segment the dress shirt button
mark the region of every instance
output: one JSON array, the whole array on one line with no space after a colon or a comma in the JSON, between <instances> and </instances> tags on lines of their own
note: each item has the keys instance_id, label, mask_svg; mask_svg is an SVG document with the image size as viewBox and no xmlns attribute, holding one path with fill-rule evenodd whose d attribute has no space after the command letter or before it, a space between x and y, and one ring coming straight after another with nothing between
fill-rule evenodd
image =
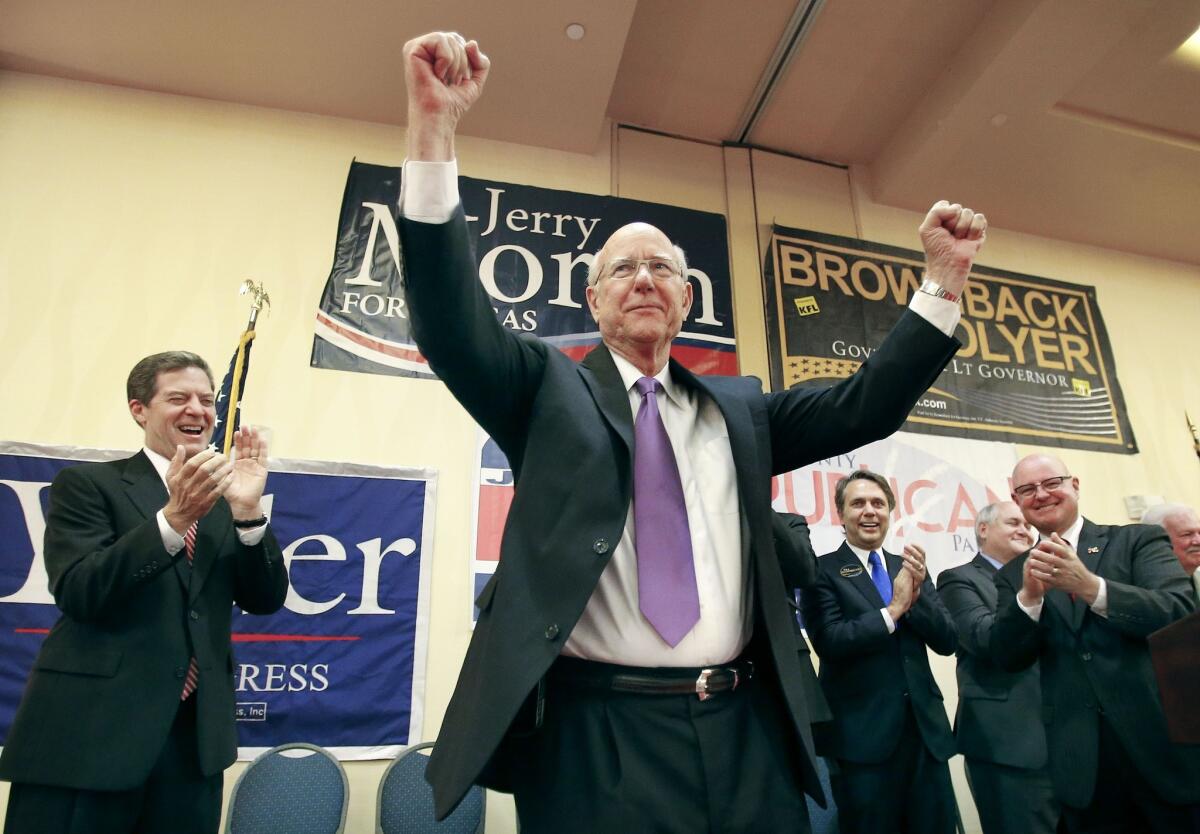
<instances>
[{"instance_id":1,"label":"dress shirt button","mask_svg":"<svg viewBox=\"0 0 1200 834\"><path fill-rule=\"evenodd\" d=\"M593 551L599 555L604 555L608 553L610 548L609 542L604 538L598 538L593 544Z\"/></svg>"},{"instance_id":2,"label":"dress shirt button","mask_svg":"<svg viewBox=\"0 0 1200 834\"><path fill-rule=\"evenodd\" d=\"M193 610L189 612L190 618L195 621L200 619L200 615L197 611Z\"/></svg>"},{"instance_id":3,"label":"dress shirt button","mask_svg":"<svg viewBox=\"0 0 1200 834\"><path fill-rule=\"evenodd\" d=\"M182 667L176 667L174 674L177 679L183 679L187 671Z\"/></svg>"},{"instance_id":4,"label":"dress shirt button","mask_svg":"<svg viewBox=\"0 0 1200 834\"><path fill-rule=\"evenodd\" d=\"M555 640L560 632L559 625L551 623L545 630L544 635L547 640Z\"/></svg>"}]
</instances>

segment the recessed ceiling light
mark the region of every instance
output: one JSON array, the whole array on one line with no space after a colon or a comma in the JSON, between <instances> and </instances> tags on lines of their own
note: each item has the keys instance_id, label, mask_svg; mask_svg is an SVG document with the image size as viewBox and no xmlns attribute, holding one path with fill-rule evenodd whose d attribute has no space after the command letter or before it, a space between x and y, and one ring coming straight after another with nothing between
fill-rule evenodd
<instances>
[{"instance_id":1,"label":"recessed ceiling light","mask_svg":"<svg viewBox=\"0 0 1200 834\"><path fill-rule=\"evenodd\" d=\"M582 40L586 33L585 27L581 24L577 23L571 23L566 27L565 32L566 36L570 39L576 41Z\"/></svg>"},{"instance_id":2,"label":"recessed ceiling light","mask_svg":"<svg viewBox=\"0 0 1200 834\"><path fill-rule=\"evenodd\" d=\"M1174 54L1175 57L1182 59L1196 65L1200 65L1200 29L1197 29L1179 48Z\"/></svg>"}]
</instances>

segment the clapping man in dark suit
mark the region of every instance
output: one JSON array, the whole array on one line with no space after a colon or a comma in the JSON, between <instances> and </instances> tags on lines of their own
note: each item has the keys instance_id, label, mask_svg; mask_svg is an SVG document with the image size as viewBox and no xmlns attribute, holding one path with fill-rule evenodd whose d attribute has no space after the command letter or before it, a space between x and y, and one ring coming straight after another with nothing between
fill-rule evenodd
<instances>
[{"instance_id":1,"label":"clapping man in dark suit","mask_svg":"<svg viewBox=\"0 0 1200 834\"><path fill-rule=\"evenodd\" d=\"M959 702L955 723L957 751L965 756L966 774L985 834L1054 834L1060 814L1048 773L1045 732L1041 720L1041 691L1037 665L1018 672L1008 672L995 665L990 656L991 632L997 605L996 573L1001 567L1028 550L1034 541L1018 506L1006 500L987 505L979 511L974 527L979 551L969 563L941 572L937 582L938 594L953 617L958 631L957 674Z\"/></svg>"},{"instance_id":2,"label":"clapping man in dark suit","mask_svg":"<svg viewBox=\"0 0 1200 834\"><path fill-rule=\"evenodd\" d=\"M769 477L893 432L953 353L957 304L987 222L968 208L939 202L921 226L930 279L902 320L856 375L828 389L763 394L758 379L696 376L670 358L671 345L692 306L685 254L658 228L638 222L616 230L590 260L585 294L603 343L578 364L546 342L503 329L480 283L456 186L454 138L458 121L481 94L491 64L477 46L454 33L430 33L405 44L409 142L400 202L406 297L416 343L453 394L508 455L516 484L497 571L478 598L479 618L427 772L439 817L449 813L473 782L514 793L522 831L549 832L808 830L803 790L821 797L785 582L772 532Z\"/></svg>"},{"instance_id":3,"label":"clapping man in dark suit","mask_svg":"<svg viewBox=\"0 0 1200 834\"><path fill-rule=\"evenodd\" d=\"M1185 834L1194 831L1191 805L1200 801L1200 748L1171 743L1146 640L1147 636L1194 610L1192 588L1160 527L1137 524L1114 526L1094 524L1079 513L1079 482L1058 458L1034 453L1020 460L1012 473L1013 499L1042 538L1029 553L1009 563L997 574L998 610L991 637L991 653L1000 665L1015 672L1040 660L1042 699L1052 778L1070 832Z\"/></svg>"},{"instance_id":4,"label":"clapping man in dark suit","mask_svg":"<svg viewBox=\"0 0 1200 834\"><path fill-rule=\"evenodd\" d=\"M62 614L43 643L0 758L0 778L13 781L5 823L5 834L214 834L219 829L223 771L236 757L231 626L232 604L259 615L277 611L284 601L288 582L282 556L260 504L267 474L267 443L252 427L235 434L235 460L209 449L215 418L213 380L207 364L196 354L176 351L147 356L132 369L127 382L128 408L144 434L144 449L128 459L67 467L51 483L43 553L52 592Z\"/></svg>"},{"instance_id":5,"label":"clapping man in dark suit","mask_svg":"<svg viewBox=\"0 0 1200 834\"><path fill-rule=\"evenodd\" d=\"M846 541L837 551L819 557L816 585L802 594L805 625L820 659L819 679L834 716L827 750L817 750L837 760L833 784L843 834L876 834L880 832L910 832L914 834L953 834L958 815L947 762L956 749L940 691L931 673L926 648L947 656L956 649L956 628L927 575L923 548L909 543L900 555L883 550L895 499L886 478L862 469L838 481L834 499L846 533Z\"/></svg>"}]
</instances>

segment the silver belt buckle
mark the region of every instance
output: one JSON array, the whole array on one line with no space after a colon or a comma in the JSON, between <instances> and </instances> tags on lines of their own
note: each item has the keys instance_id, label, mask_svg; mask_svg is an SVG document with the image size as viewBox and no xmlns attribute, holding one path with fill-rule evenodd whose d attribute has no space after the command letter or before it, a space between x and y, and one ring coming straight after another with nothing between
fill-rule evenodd
<instances>
[{"instance_id":1,"label":"silver belt buckle","mask_svg":"<svg viewBox=\"0 0 1200 834\"><path fill-rule=\"evenodd\" d=\"M700 673L696 681L695 689L700 702L706 700L712 696L708 691L708 681L711 676L716 670L709 668L705 668Z\"/></svg>"}]
</instances>

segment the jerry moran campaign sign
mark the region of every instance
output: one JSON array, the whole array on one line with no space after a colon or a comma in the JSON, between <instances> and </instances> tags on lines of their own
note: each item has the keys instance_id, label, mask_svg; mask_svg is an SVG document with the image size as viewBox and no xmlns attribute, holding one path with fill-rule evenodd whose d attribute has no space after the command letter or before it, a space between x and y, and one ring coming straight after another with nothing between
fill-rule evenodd
<instances>
[{"instance_id":1,"label":"jerry moran campaign sign","mask_svg":"<svg viewBox=\"0 0 1200 834\"><path fill-rule=\"evenodd\" d=\"M962 299L962 317L954 334L964 345L928 392L919 400L905 425L907 431L1133 454L1137 449L1116 374L1114 359L1094 288L976 265ZM925 259L920 252L849 238L776 226L764 268L767 328L773 391L800 385L823 386L852 374L880 343L920 286Z\"/></svg>"},{"instance_id":2,"label":"jerry moran campaign sign","mask_svg":"<svg viewBox=\"0 0 1200 834\"><path fill-rule=\"evenodd\" d=\"M326 746L342 759L388 758L421 739L427 639L435 476L429 471L326 462L273 460L263 501L288 566L289 586L283 609L267 617L234 612L232 637L240 758L248 759L276 744L301 740ZM82 462L125 458L131 453L0 442L0 745L7 735L27 677L45 635L61 615L49 591L42 551L49 484L60 469Z\"/></svg>"},{"instance_id":3,"label":"jerry moran campaign sign","mask_svg":"<svg viewBox=\"0 0 1200 834\"><path fill-rule=\"evenodd\" d=\"M726 223L722 215L646 202L459 177L459 186L478 266L479 281L491 299L498 322L511 330L535 334L578 360L600 340L584 297L587 271L594 254L613 231L630 222L643 221L657 226L686 251L694 304L671 354L696 373L737 373ZM401 169L356 162L351 164L341 208L333 266L320 300L310 363L315 368L433 378L413 339L403 288L403 259L397 227Z\"/></svg>"}]
</instances>

